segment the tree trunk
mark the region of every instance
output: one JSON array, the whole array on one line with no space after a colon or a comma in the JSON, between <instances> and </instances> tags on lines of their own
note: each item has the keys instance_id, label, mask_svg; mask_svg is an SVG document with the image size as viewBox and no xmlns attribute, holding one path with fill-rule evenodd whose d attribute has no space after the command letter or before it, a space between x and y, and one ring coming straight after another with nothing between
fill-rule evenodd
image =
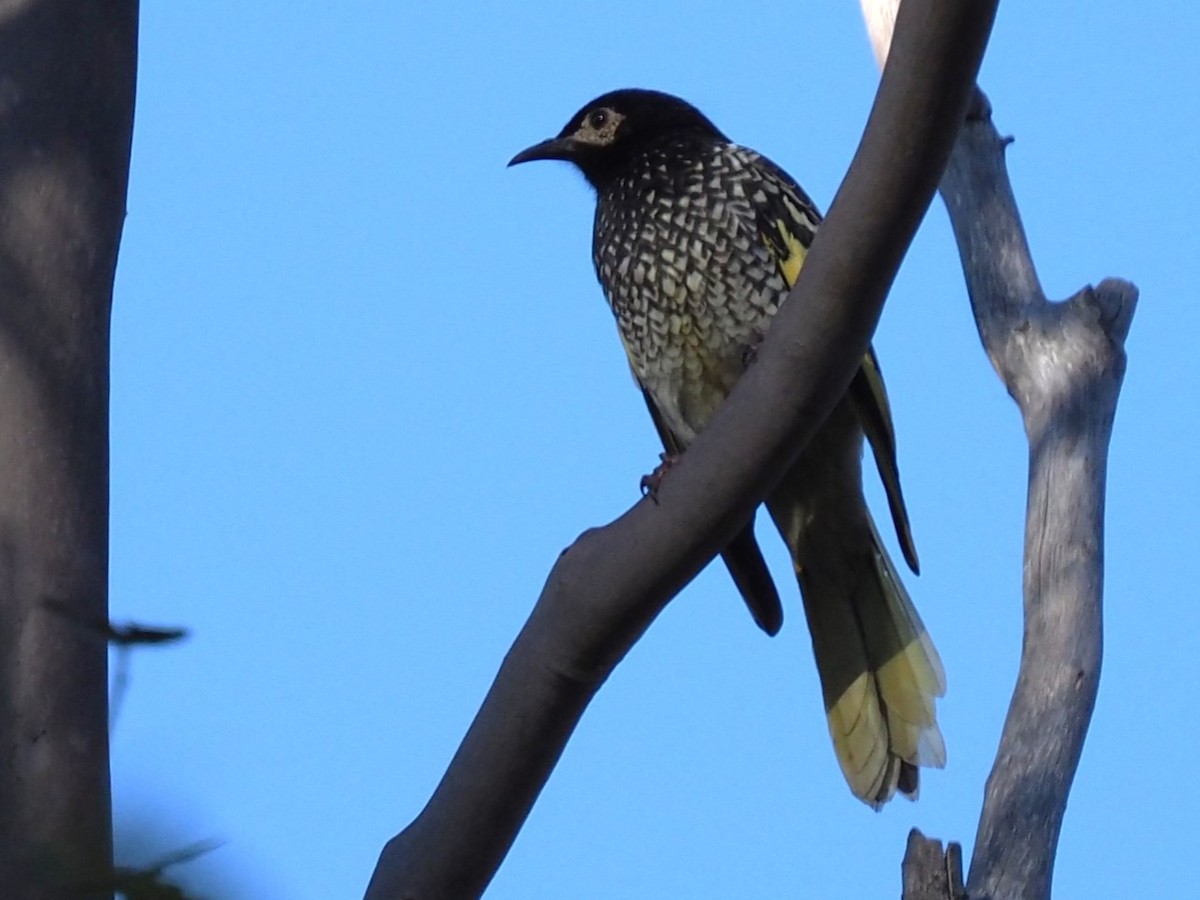
<instances>
[{"instance_id":1,"label":"tree trunk","mask_svg":"<svg viewBox=\"0 0 1200 900\"><path fill-rule=\"evenodd\" d=\"M107 621L109 322L116 257L125 212L135 85L137 3L132 0L0 0L0 473L0 798L0 883L4 897L16 900L107 895L105 891L80 892L79 883L105 877L111 868L111 811L108 761L107 646L95 624Z\"/></svg>"}]
</instances>

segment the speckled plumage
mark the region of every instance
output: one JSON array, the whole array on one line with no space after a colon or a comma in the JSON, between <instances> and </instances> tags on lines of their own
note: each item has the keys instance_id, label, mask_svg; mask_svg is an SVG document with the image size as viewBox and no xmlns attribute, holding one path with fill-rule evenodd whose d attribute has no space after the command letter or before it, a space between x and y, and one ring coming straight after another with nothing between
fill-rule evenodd
<instances>
[{"instance_id":1,"label":"speckled plumage","mask_svg":"<svg viewBox=\"0 0 1200 900\"><path fill-rule=\"evenodd\" d=\"M668 453L683 452L733 388L797 277L821 218L809 199L786 173L755 151L734 144L694 107L667 94L633 90L608 93L579 110L558 136L519 153L512 162L561 158L577 165L597 192L592 258L615 318L627 357ZM917 560L899 481L894 432L879 365L871 350L845 396L765 503L789 549L803 599L836 757L854 794L876 809L897 791L916 797L919 766L942 766L946 750L936 721L935 700L946 690L940 659L877 532L862 495L861 454L865 434L874 452L904 555L915 572ZM757 623L772 635L783 622L779 599L756 542L751 521L722 554Z\"/></svg>"},{"instance_id":2,"label":"speckled plumage","mask_svg":"<svg viewBox=\"0 0 1200 900\"><path fill-rule=\"evenodd\" d=\"M762 236L776 231L775 219L785 214L810 244L817 217L808 198L756 152L724 141L679 143L649 148L631 160L624 173L598 194L593 251L596 270L616 319L634 374L656 402L669 427L685 446L704 425L744 370L748 351L761 339L789 288L777 262L788 254L787 246L772 246Z\"/></svg>"}]
</instances>

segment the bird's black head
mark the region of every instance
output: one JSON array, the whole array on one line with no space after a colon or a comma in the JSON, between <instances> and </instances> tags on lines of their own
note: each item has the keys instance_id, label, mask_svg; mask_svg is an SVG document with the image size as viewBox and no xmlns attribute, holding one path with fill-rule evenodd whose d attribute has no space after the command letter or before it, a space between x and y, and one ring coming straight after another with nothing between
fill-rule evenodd
<instances>
[{"instance_id":1,"label":"bird's black head","mask_svg":"<svg viewBox=\"0 0 1200 900\"><path fill-rule=\"evenodd\" d=\"M610 181L621 174L626 164L638 154L658 144L693 139L704 143L727 138L697 109L685 101L666 93L636 89L622 89L602 95L578 111L557 136L532 146L513 157L508 166L535 160L555 159L573 162L597 190L603 190Z\"/></svg>"}]
</instances>

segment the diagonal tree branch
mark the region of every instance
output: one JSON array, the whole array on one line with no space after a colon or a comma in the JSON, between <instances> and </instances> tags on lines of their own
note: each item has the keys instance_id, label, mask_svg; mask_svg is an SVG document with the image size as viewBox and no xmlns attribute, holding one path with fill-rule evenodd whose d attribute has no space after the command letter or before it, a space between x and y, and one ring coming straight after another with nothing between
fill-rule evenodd
<instances>
[{"instance_id":1,"label":"diagonal tree branch","mask_svg":"<svg viewBox=\"0 0 1200 900\"><path fill-rule=\"evenodd\" d=\"M643 500L612 525L585 533L559 558L531 616L509 652L482 707L432 798L416 820L385 846L366 894L372 900L478 897L500 864L591 697L670 598L717 553L779 478L845 390L864 353L896 269L930 201L961 120L994 15L996 1L967 4L944 0L909 0L896 30L895 64L887 68L858 153L814 243L792 295L776 319L755 363L658 492L658 504Z\"/></svg>"},{"instance_id":2,"label":"diagonal tree branch","mask_svg":"<svg viewBox=\"0 0 1200 900\"><path fill-rule=\"evenodd\" d=\"M977 89L940 187L956 236L975 319L986 353L1021 413L1030 446L1024 573L1024 636L1019 674L986 792L967 884L968 893L975 898L1049 898L1054 860L1070 787L1077 767L1097 694L1102 653L1103 524L1107 451L1125 364L1124 342L1136 307L1137 289L1125 280L1107 279L1059 303L1047 300L1038 281L1005 166L1006 141L994 130L987 98ZM885 59L898 0L861 0L877 59Z\"/></svg>"}]
</instances>

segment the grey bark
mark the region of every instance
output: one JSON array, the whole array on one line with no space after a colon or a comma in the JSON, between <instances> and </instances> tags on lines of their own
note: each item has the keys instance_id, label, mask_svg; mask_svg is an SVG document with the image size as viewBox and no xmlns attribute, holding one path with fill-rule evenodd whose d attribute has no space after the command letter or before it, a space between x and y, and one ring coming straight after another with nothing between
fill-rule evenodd
<instances>
[{"instance_id":1,"label":"grey bark","mask_svg":"<svg viewBox=\"0 0 1200 900\"><path fill-rule=\"evenodd\" d=\"M1126 280L1107 279L1061 302L1049 302L1040 286L1005 166L1006 141L995 131L987 98L977 89L940 186L957 242L974 316L986 354L1021 412L1030 448L1024 559L1024 632L1019 673L985 795L966 890L973 900L1043 900L1050 897L1054 861L1067 801L1097 695L1102 655L1103 532L1107 452L1126 361L1124 343L1136 306L1138 290ZM889 23L898 0L861 0L878 59L887 56ZM914 882L923 880L920 870L946 868L932 853L911 858ZM906 899L910 860L905 858Z\"/></svg>"},{"instance_id":2,"label":"grey bark","mask_svg":"<svg viewBox=\"0 0 1200 900\"><path fill-rule=\"evenodd\" d=\"M886 70L861 146L819 232L791 297L775 320L755 364L662 485L656 503L644 500L610 526L585 533L561 556L440 785L418 818L385 845L365 896L371 900L423 900L480 896L511 844L591 697L669 599L717 553L774 485L845 390L864 353L895 271L930 201L961 120L994 15L995 1L966 4L943 0L907 0L896 31L895 65Z\"/></svg>"},{"instance_id":3,"label":"grey bark","mask_svg":"<svg viewBox=\"0 0 1200 900\"><path fill-rule=\"evenodd\" d=\"M960 250L976 321L987 355L1020 409L1030 447L1023 590L1025 623L1019 674L994 765L989 777L967 885L974 898L1048 898L1062 820L1097 695L1102 655L1103 532L1107 453L1126 359L1123 345L1136 307L1137 289L1128 282L1109 278L1061 302L1048 302L1038 281L1004 165L1004 142L992 125L987 100L978 92L973 115L961 133L941 188Z\"/></svg>"},{"instance_id":4,"label":"grey bark","mask_svg":"<svg viewBox=\"0 0 1200 900\"><path fill-rule=\"evenodd\" d=\"M961 847L953 842L943 850L941 842L935 839L926 838L918 829L912 829L909 834L902 868L903 900L966 900L967 895L963 884Z\"/></svg>"},{"instance_id":5,"label":"grey bark","mask_svg":"<svg viewBox=\"0 0 1200 900\"><path fill-rule=\"evenodd\" d=\"M135 83L137 3L129 0L0 0L0 791L0 894L17 900L106 895L104 891L79 891L79 882L103 877L112 870L107 703L107 649L104 638L80 623L107 620L109 318L117 251L125 210Z\"/></svg>"}]
</instances>

